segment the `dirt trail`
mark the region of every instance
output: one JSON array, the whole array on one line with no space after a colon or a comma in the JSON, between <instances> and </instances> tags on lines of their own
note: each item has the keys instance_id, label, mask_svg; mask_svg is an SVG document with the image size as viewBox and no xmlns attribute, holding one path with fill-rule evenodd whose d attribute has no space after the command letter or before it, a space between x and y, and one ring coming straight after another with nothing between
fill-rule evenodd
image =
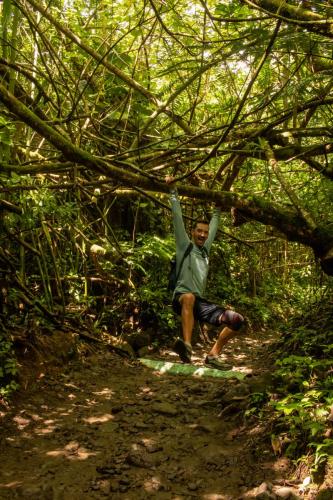
<instances>
[{"instance_id":1,"label":"dirt trail","mask_svg":"<svg viewBox=\"0 0 333 500\"><path fill-rule=\"evenodd\" d=\"M135 361L131 362L109 352L98 352L86 357L84 363L75 360L39 375L38 380L16 396L11 408L2 410L0 485L0 499L26 498L34 500L139 499L149 498L182 500L195 498L207 500L253 498L290 498L293 488L284 481L288 474L289 465L286 460L275 456L263 428L254 419L245 419L242 408L250 393L263 391L269 380L269 368L271 364L267 349L271 340L264 334L265 340L258 335L231 341L225 351L224 357L247 376L243 381L164 375L159 374ZM167 351L155 354L155 358L178 361L173 352ZM202 347L196 346L195 363L200 364L203 354Z\"/></svg>"}]
</instances>

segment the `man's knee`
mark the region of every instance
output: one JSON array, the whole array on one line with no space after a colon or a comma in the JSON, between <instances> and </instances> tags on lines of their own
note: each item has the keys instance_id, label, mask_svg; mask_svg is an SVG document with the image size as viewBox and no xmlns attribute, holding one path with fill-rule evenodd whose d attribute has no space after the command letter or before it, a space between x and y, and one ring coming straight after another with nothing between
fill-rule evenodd
<instances>
[{"instance_id":1,"label":"man's knee","mask_svg":"<svg viewBox=\"0 0 333 500\"><path fill-rule=\"evenodd\" d=\"M223 323L227 325L231 330L237 331L241 330L244 325L245 325L245 321L244 317L240 314L234 311L230 310L226 310L220 317L221 324Z\"/></svg>"},{"instance_id":2,"label":"man's knee","mask_svg":"<svg viewBox=\"0 0 333 500\"><path fill-rule=\"evenodd\" d=\"M195 301L195 295L191 293L185 293L184 295L183 293L179 299L179 301L182 307L189 307L193 308Z\"/></svg>"}]
</instances>

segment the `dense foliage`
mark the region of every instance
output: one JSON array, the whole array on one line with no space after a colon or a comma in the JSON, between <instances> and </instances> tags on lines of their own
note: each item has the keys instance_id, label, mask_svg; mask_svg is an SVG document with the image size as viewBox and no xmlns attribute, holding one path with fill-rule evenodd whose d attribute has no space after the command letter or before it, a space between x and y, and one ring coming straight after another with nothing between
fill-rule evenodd
<instances>
[{"instance_id":1,"label":"dense foliage","mask_svg":"<svg viewBox=\"0 0 333 500\"><path fill-rule=\"evenodd\" d=\"M45 4L35 0L4 0L0 5L0 301L0 387L4 397L16 386L13 344L18 326L32 337L36 331L30 324L62 326L67 321L86 323L96 336L105 331L120 338L135 332L148 332L153 343L169 342L179 328L169 306L166 279L173 243L164 175L176 176L188 225L199 214L209 214L214 200L223 205L223 218L213 254L209 297L227 302L245 315L251 328L279 328L284 341L279 348L277 378L281 393L275 401L266 394L257 397L278 419L287 452L294 457L315 449L315 468L333 445L324 423L333 397L330 388L332 359L330 314L331 278L333 274L332 151L332 36L333 10L330 2L199 0L190 3L169 1L51 0ZM310 324L303 315L312 310ZM292 316L300 318L299 323L291 323Z\"/></svg>"},{"instance_id":2,"label":"dense foliage","mask_svg":"<svg viewBox=\"0 0 333 500\"><path fill-rule=\"evenodd\" d=\"M274 346L274 354L276 358L276 367L274 371L274 382L272 387L263 393L254 394L251 408L248 411L248 416L255 415L270 426L271 444L277 455L283 454L294 460L298 467L304 467L318 482L323 476L327 460L331 458L333 449L332 428L333 415L332 368L333 364L332 349L332 317L331 313L332 293L327 289L316 296L312 296L307 305L307 311L293 317L290 322L281 328L281 338Z\"/></svg>"}]
</instances>

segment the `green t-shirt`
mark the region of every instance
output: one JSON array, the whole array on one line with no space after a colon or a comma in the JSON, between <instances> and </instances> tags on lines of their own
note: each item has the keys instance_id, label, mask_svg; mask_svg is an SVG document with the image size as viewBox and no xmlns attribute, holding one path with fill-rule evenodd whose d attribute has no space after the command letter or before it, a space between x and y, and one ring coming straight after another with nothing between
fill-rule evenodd
<instances>
[{"instance_id":1,"label":"green t-shirt","mask_svg":"<svg viewBox=\"0 0 333 500\"><path fill-rule=\"evenodd\" d=\"M176 286L174 293L186 293L190 292L200 297L204 296L206 286L209 264L208 256L210 252L211 246L215 238L220 219L220 210L215 208L209 226L209 234L204 246L207 252L193 243L193 248L191 252L185 259ZM173 217L173 221L176 243L176 250L177 272L182 258L190 242L190 239L186 232L182 215L182 211L177 192L173 190L170 194L170 200Z\"/></svg>"}]
</instances>

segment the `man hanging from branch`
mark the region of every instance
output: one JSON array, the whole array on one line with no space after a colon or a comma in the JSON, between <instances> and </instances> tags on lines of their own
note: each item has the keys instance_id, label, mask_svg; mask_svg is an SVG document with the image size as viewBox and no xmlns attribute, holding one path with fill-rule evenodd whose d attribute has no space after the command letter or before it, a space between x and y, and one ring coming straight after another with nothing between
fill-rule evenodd
<instances>
[{"instance_id":1,"label":"man hanging from branch","mask_svg":"<svg viewBox=\"0 0 333 500\"><path fill-rule=\"evenodd\" d=\"M191 362L192 349L191 342L195 320L216 326L223 327L215 343L205 359L205 364L220 369L227 369L218 359L223 347L231 338L235 337L244 324L244 317L236 312L219 305L209 302L203 298L205 290L209 265L209 253L217 231L220 218L220 208L215 208L211 221L197 220L192 228L192 242L186 232L176 187L172 176L168 176L164 179L170 188L170 198L176 242L176 258L177 280L173 296L172 305L175 312L181 316L182 330L183 339L178 338L174 346L175 351L183 362L187 363Z\"/></svg>"}]
</instances>

